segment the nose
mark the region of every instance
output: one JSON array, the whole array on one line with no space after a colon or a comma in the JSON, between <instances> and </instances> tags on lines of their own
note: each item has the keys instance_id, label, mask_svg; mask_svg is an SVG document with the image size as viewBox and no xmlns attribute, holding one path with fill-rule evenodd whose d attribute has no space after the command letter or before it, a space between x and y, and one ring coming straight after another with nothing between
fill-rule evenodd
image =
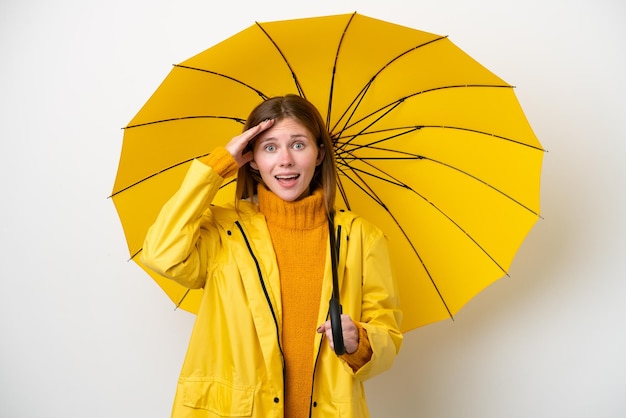
<instances>
[{"instance_id":1,"label":"nose","mask_svg":"<svg viewBox=\"0 0 626 418\"><path fill-rule=\"evenodd\" d=\"M286 148L285 148L280 151L279 159L279 163L281 167L289 167L293 165L293 158L291 154L290 149Z\"/></svg>"}]
</instances>

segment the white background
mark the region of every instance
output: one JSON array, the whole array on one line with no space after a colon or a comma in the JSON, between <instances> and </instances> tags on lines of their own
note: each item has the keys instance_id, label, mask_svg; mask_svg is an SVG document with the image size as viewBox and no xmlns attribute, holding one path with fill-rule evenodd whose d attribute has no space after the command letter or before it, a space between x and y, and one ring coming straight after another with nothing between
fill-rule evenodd
<instances>
[{"instance_id":1,"label":"white background","mask_svg":"<svg viewBox=\"0 0 626 418\"><path fill-rule=\"evenodd\" d=\"M542 178L542 216L515 259L509 278L502 279L475 298L451 321L440 322L411 332L393 369L367 383L370 406L374 417L479 418L626 417L626 347L625 192L626 46L626 3L620 0L430 1L415 0L355 1L288 1L112 0L0 1L0 281L0 416L4 418L49 417L167 418L193 319L192 315L175 310L153 281L128 259L125 241L112 201L107 198L112 190L123 134L121 129L135 114L174 65L255 22L354 12L448 36L460 47L517 88L516 93L546 150Z\"/></svg>"}]
</instances>

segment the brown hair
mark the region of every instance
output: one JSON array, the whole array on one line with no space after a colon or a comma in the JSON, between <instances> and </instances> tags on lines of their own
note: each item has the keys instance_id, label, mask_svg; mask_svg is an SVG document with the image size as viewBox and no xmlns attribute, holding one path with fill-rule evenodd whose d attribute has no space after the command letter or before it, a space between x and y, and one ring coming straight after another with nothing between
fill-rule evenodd
<instances>
[{"instance_id":1,"label":"brown hair","mask_svg":"<svg viewBox=\"0 0 626 418\"><path fill-rule=\"evenodd\" d=\"M310 185L310 189L314 190L321 187L323 189L327 213L333 214L337 183L337 171L335 163L333 144L324 122L317 108L307 100L297 95L290 94L271 98L263 102L252 110L244 126L244 131L268 119L279 121L285 118L292 118L296 120L309 130L316 139L317 146L324 149L324 157L321 163L317 166ZM249 163L239 168L237 178L236 203L243 199L250 198L255 195L258 184L262 182L260 174L250 167ZM254 140L248 145L253 148Z\"/></svg>"}]
</instances>

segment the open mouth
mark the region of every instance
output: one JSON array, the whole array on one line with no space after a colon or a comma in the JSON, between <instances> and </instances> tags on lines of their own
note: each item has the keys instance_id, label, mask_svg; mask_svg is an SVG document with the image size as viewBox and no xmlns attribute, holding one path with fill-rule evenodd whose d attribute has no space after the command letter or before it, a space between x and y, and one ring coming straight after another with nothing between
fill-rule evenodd
<instances>
[{"instance_id":1,"label":"open mouth","mask_svg":"<svg viewBox=\"0 0 626 418\"><path fill-rule=\"evenodd\" d=\"M280 184L284 186L289 186L294 184L300 176L299 174L292 174L290 175L279 175L275 176L275 178L278 182Z\"/></svg>"}]
</instances>

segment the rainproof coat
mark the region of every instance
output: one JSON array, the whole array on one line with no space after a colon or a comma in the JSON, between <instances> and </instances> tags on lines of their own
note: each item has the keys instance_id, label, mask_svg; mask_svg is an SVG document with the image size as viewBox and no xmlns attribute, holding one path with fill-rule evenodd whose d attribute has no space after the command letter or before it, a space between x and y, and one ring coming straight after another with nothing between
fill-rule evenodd
<instances>
[{"instance_id":1,"label":"rainproof coat","mask_svg":"<svg viewBox=\"0 0 626 418\"><path fill-rule=\"evenodd\" d=\"M238 208L213 206L211 202L223 180L212 168L198 161L193 161L180 189L164 206L154 225L150 228L143 249L142 262L153 270L190 288L205 288L178 383L172 414L176 418L243 417L283 417L284 388L283 384L284 366L281 348L281 325L282 321L280 279L275 255L265 219L254 202L242 201ZM355 373L323 340L322 334L316 334L311 360L315 364L310 409L310 417L369 417L362 381L390 368L400 348L402 339L399 327L401 316L389 262L385 238L379 229L348 212L338 212L335 221L341 232L338 268L342 310L365 328L373 353L371 359ZM332 290L331 262L327 257L317 324L325 323Z\"/></svg>"}]
</instances>

